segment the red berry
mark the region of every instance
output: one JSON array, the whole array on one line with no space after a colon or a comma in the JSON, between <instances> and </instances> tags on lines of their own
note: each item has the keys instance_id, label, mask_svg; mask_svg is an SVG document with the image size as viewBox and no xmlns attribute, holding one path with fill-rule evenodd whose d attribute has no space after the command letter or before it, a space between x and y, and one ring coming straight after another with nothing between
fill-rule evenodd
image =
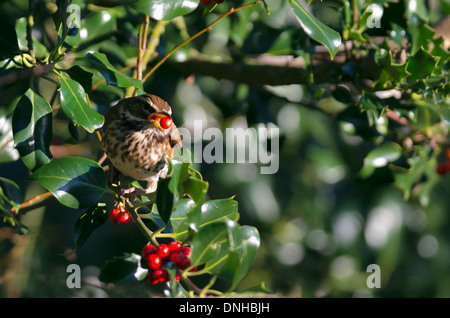
<instances>
[{"instance_id":1,"label":"red berry","mask_svg":"<svg viewBox=\"0 0 450 318\"><path fill-rule=\"evenodd\" d=\"M187 258L185 254L181 251L176 251L171 254L170 259L172 262L178 265L186 258Z\"/></svg>"},{"instance_id":2,"label":"red berry","mask_svg":"<svg viewBox=\"0 0 450 318\"><path fill-rule=\"evenodd\" d=\"M120 212L117 216L117 223L122 224L122 225L127 224L130 220L130 215L126 212Z\"/></svg>"},{"instance_id":3,"label":"red berry","mask_svg":"<svg viewBox=\"0 0 450 318\"><path fill-rule=\"evenodd\" d=\"M157 247L156 248L156 253L162 258L167 258L165 257L169 256L170 252L168 245L164 244L162 244Z\"/></svg>"},{"instance_id":4,"label":"red berry","mask_svg":"<svg viewBox=\"0 0 450 318\"><path fill-rule=\"evenodd\" d=\"M205 5L206 5L210 4L211 0L200 0L200 4Z\"/></svg>"},{"instance_id":5,"label":"red berry","mask_svg":"<svg viewBox=\"0 0 450 318\"><path fill-rule=\"evenodd\" d=\"M191 255L191 248L187 246L182 249L182 250L184 254L184 255L189 256Z\"/></svg>"},{"instance_id":6,"label":"red berry","mask_svg":"<svg viewBox=\"0 0 450 318\"><path fill-rule=\"evenodd\" d=\"M175 281L180 281L181 278L179 274L175 274Z\"/></svg>"},{"instance_id":7,"label":"red berry","mask_svg":"<svg viewBox=\"0 0 450 318\"><path fill-rule=\"evenodd\" d=\"M155 254L156 253L156 249L154 245L149 243L143 248L141 253L143 258L148 258L151 254Z\"/></svg>"},{"instance_id":8,"label":"red berry","mask_svg":"<svg viewBox=\"0 0 450 318\"><path fill-rule=\"evenodd\" d=\"M166 270L160 267L156 269L152 272L152 279L160 282L164 282L168 276L168 274Z\"/></svg>"},{"instance_id":9,"label":"red berry","mask_svg":"<svg viewBox=\"0 0 450 318\"><path fill-rule=\"evenodd\" d=\"M173 122L172 118L171 118L167 116L163 117L162 117L160 121L160 125L163 129L167 129L170 128Z\"/></svg>"},{"instance_id":10,"label":"red berry","mask_svg":"<svg viewBox=\"0 0 450 318\"><path fill-rule=\"evenodd\" d=\"M191 265L191 260L187 257L185 257L181 262L177 264L178 266L181 270L185 269Z\"/></svg>"},{"instance_id":11,"label":"red berry","mask_svg":"<svg viewBox=\"0 0 450 318\"><path fill-rule=\"evenodd\" d=\"M109 215L109 219L113 222L116 222L117 221L117 217L119 213L121 213L120 209L118 207L114 207L111 211Z\"/></svg>"},{"instance_id":12,"label":"red berry","mask_svg":"<svg viewBox=\"0 0 450 318\"><path fill-rule=\"evenodd\" d=\"M438 163L436 170L436 171L439 175L443 175L446 171L447 170L446 168L446 164L444 163Z\"/></svg>"},{"instance_id":13,"label":"red berry","mask_svg":"<svg viewBox=\"0 0 450 318\"><path fill-rule=\"evenodd\" d=\"M147 263L150 268L155 269L159 268L161 264L161 258L156 254L150 254L147 259Z\"/></svg>"},{"instance_id":14,"label":"red berry","mask_svg":"<svg viewBox=\"0 0 450 318\"><path fill-rule=\"evenodd\" d=\"M173 241L171 242L170 242L168 246L170 251L173 252L179 250L182 246L182 244L178 241Z\"/></svg>"},{"instance_id":15,"label":"red berry","mask_svg":"<svg viewBox=\"0 0 450 318\"><path fill-rule=\"evenodd\" d=\"M146 278L147 281L152 284L157 284L159 282L158 279L154 279L153 276L153 272L151 272L149 271Z\"/></svg>"}]
</instances>

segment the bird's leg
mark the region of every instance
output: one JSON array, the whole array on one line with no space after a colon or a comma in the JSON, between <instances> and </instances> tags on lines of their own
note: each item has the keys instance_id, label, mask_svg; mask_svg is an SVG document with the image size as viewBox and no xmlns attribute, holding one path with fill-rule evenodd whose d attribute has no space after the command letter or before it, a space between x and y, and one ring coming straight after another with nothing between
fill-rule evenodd
<instances>
[{"instance_id":1,"label":"bird's leg","mask_svg":"<svg viewBox=\"0 0 450 318\"><path fill-rule=\"evenodd\" d=\"M136 187L131 187L127 189L121 189L120 195L122 196L131 194L131 196L132 202L136 196L141 195L146 195L152 193L156 191L157 187L158 178L150 180L149 180L146 188L144 189Z\"/></svg>"},{"instance_id":2,"label":"bird's leg","mask_svg":"<svg viewBox=\"0 0 450 318\"><path fill-rule=\"evenodd\" d=\"M147 187L145 189L134 187L132 187L128 189L122 189L121 191L121 195L132 194L132 198L134 199L137 195L147 195L156 191L158 185L158 181L160 177L164 178L167 176L168 168L168 163L167 159L164 159L163 164L163 168L155 175L147 179L146 178L147 183Z\"/></svg>"},{"instance_id":3,"label":"bird's leg","mask_svg":"<svg viewBox=\"0 0 450 318\"><path fill-rule=\"evenodd\" d=\"M118 175L119 172L118 171L113 165L110 165L109 178L110 185L111 184L115 183L114 182L114 181Z\"/></svg>"}]
</instances>

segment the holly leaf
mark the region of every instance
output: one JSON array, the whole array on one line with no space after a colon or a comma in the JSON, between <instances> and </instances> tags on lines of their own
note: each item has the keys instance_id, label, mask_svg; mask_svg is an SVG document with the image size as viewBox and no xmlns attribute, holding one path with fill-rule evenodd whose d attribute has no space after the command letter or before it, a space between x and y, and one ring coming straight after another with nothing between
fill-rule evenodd
<instances>
[{"instance_id":1,"label":"holly leaf","mask_svg":"<svg viewBox=\"0 0 450 318\"><path fill-rule=\"evenodd\" d=\"M258 232L256 228L249 226L240 226L232 232L233 241L231 248L235 254L237 260L236 264L232 268L232 284L229 289L229 291L233 290L237 285L247 274L254 260L260 245L260 237Z\"/></svg>"},{"instance_id":2,"label":"holly leaf","mask_svg":"<svg viewBox=\"0 0 450 318\"><path fill-rule=\"evenodd\" d=\"M19 101L14 111L12 122L12 126L14 137L15 147L19 153L24 163L30 170L34 170L50 162L52 155L49 148L52 140L52 110L49 104L43 97L36 93L32 89L28 89L23 97Z\"/></svg>"},{"instance_id":3,"label":"holly leaf","mask_svg":"<svg viewBox=\"0 0 450 318\"><path fill-rule=\"evenodd\" d=\"M85 242L92 233L96 229L107 221L108 217L108 212L106 208L106 203L100 202L86 210L78 219L75 224L75 247L73 252L77 251Z\"/></svg>"},{"instance_id":4,"label":"holly leaf","mask_svg":"<svg viewBox=\"0 0 450 318\"><path fill-rule=\"evenodd\" d=\"M68 118L75 124L81 126L89 132L92 133L97 129L102 127L104 120L104 116L92 109L87 102L85 95L86 94L81 84L69 78L62 76L60 83L61 84L60 93L61 107Z\"/></svg>"},{"instance_id":5,"label":"holly leaf","mask_svg":"<svg viewBox=\"0 0 450 318\"><path fill-rule=\"evenodd\" d=\"M135 87L142 91L144 91L140 80L121 74L107 59L106 55L98 52L90 53L86 54L86 59L90 64L93 67L99 71L104 77L107 83L114 86L121 87Z\"/></svg>"},{"instance_id":6,"label":"holly leaf","mask_svg":"<svg viewBox=\"0 0 450 318\"><path fill-rule=\"evenodd\" d=\"M56 159L35 171L30 177L30 179L37 182L53 194L60 203L71 208L79 209L84 208L88 208L96 204L104 193L108 190L106 184L106 177L102 167L94 161L88 159L76 157L66 157Z\"/></svg>"},{"instance_id":7,"label":"holly leaf","mask_svg":"<svg viewBox=\"0 0 450 318\"><path fill-rule=\"evenodd\" d=\"M208 201L201 205L197 229L200 229L210 224L218 222L222 222L225 220L231 220L236 221L239 219L238 204L232 197L227 199L221 199ZM182 241L188 236L191 222L190 223L189 215L194 212L197 206L193 200L187 199L183 199L178 201L171 218L171 223L174 229L175 238Z\"/></svg>"},{"instance_id":8,"label":"holly leaf","mask_svg":"<svg viewBox=\"0 0 450 318\"><path fill-rule=\"evenodd\" d=\"M324 45L328 50L331 56L332 60L337 53L342 41L339 33L325 25L317 19L303 7L302 3L298 0L289 0L289 3L301 26L307 35L318 42Z\"/></svg>"},{"instance_id":9,"label":"holly leaf","mask_svg":"<svg viewBox=\"0 0 450 318\"><path fill-rule=\"evenodd\" d=\"M389 141L384 143L380 146L370 151L365 158L363 167L359 173L359 176L363 178L369 177L375 170L377 168L384 167L389 163L394 161L400 158L402 152L402 148L399 144Z\"/></svg>"},{"instance_id":10,"label":"holly leaf","mask_svg":"<svg viewBox=\"0 0 450 318\"><path fill-rule=\"evenodd\" d=\"M112 283L123 280L128 279L132 279L141 280L145 278L147 274L148 270L141 267L141 256L137 254L132 253L126 255L122 257L115 257L112 261L108 261L106 264L101 270L98 277L100 281L107 283Z\"/></svg>"},{"instance_id":11,"label":"holly leaf","mask_svg":"<svg viewBox=\"0 0 450 318\"><path fill-rule=\"evenodd\" d=\"M157 208L160 215L162 219L166 224L169 222L172 211L174 206L174 202L180 198L180 192L182 184L187 177L189 165L189 163L172 160L170 165L171 169L170 175L165 179L160 179L158 183L156 202Z\"/></svg>"},{"instance_id":12,"label":"holly leaf","mask_svg":"<svg viewBox=\"0 0 450 318\"><path fill-rule=\"evenodd\" d=\"M90 93L92 86L92 80L93 74L89 72L86 71L79 66L78 65L74 65L69 69L65 71L70 77L72 79L79 83L83 88L86 93Z\"/></svg>"},{"instance_id":13,"label":"holly leaf","mask_svg":"<svg viewBox=\"0 0 450 318\"><path fill-rule=\"evenodd\" d=\"M229 245L228 236L229 229L231 226L235 226L234 222L223 222L213 223L200 229L193 239L190 246L192 250L191 261L193 266L198 266L204 264L203 270L212 273L219 273L222 266L226 263Z\"/></svg>"},{"instance_id":14,"label":"holly leaf","mask_svg":"<svg viewBox=\"0 0 450 318\"><path fill-rule=\"evenodd\" d=\"M148 15L152 18L156 20L163 20L167 21L179 16L185 15L191 12L197 8L199 4L199 0L155 0L151 1L145 0L139 0L133 4L133 7L140 12Z\"/></svg>"}]
</instances>

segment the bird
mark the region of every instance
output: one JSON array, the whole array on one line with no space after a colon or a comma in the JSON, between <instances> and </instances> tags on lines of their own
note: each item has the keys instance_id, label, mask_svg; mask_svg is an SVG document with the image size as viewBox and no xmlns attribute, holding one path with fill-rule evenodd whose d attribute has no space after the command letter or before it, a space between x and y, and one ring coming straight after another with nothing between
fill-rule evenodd
<instances>
[{"instance_id":1,"label":"bird","mask_svg":"<svg viewBox=\"0 0 450 318\"><path fill-rule=\"evenodd\" d=\"M147 181L147 187L143 189L133 187L121 190L121 195L132 193L137 194L149 194L156 191L159 178L166 178L168 171L168 159L173 159L173 150L182 147L181 136L177 127L173 122L172 115L172 110L168 103L158 96L151 94L144 94L139 96L129 97L121 100L107 111L102 129L101 148L105 153L111 164L110 178L118 173L138 180Z\"/></svg>"}]
</instances>

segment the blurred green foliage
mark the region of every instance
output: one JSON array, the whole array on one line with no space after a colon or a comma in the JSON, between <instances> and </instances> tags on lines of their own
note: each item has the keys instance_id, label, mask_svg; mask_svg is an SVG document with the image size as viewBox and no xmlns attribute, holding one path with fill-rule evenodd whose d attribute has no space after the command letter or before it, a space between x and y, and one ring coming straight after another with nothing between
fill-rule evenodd
<instances>
[{"instance_id":1,"label":"blurred green foliage","mask_svg":"<svg viewBox=\"0 0 450 318\"><path fill-rule=\"evenodd\" d=\"M178 51L144 83L144 90L163 97L172 106L177 126L192 129L193 120L202 120L204 127L257 127L261 125L280 128L279 170L276 174L262 175L258 164L215 163L194 165L209 183L208 199L232 197L239 203L240 223L257 227L261 238L261 246L249 274L237 288L243 290L261 283L281 297L450 297L450 221L448 214L450 179L435 172L437 162L442 161L447 144L449 93L449 53L439 40L433 40L433 27L450 13L449 1L311 1L310 13L340 33L344 41L353 40L356 46L340 52L332 62L327 50L318 65L314 53L321 53L319 43L311 40L301 28L287 1L269 0L270 16L260 5L236 12ZM81 212L64 207L55 201L20 218L29 229L28 235L18 236L7 226L0 228L0 295L4 297L103 296L146 297L148 290L125 283L104 286L97 281L98 271L105 261L122 252L138 253L145 242L130 228L108 223L98 228L76 255L60 256L74 247L74 225ZM74 1L82 6L81 41L73 50L75 58L91 53L104 54L117 70L135 62L140 13L131 6L108 0ZM281 85L253 85L250 79L229 78L219 71L199 69L186 69L190 61L224 62L236 65L255 62L251 57L278 57L283 65L295 58L301 59L315 80L302 79ZM165 25L156 50L160 57L231 9L249 1L226 1L204 16L202 7ZM91 158L98 152L95 136L73 127L62 114L57 113L53 128L53 153ZM16 182L25 195L22 202L44 191L35 184L27 183L28 171L12 148L5 147L0 154L0 175ZM35 1L33 35L41 45L35 45L37 57L44 56L58 40L47 28L52 18L48 2ZM7 127L12 104L27 91L21 80L1 89L0 147L9 139ZM2 24L22 35L29 1L4 1L0 6ZM104 83L89 94L93 108L102 114L113 101L123 98L124 90ZM66 266L71 263L78 263L83 271L82 290L69 290L66 286ZM366 28L364 24L370 16L365 9L374 2L384 8L379 28ZM381 289L369 289L366 284L369 264L378 264L381 269ZM54 100L55 84L39 79L38 84L46 100ZM407 126L386 116L390 110L409 121ZM91 86L103 78L99 70L93 73ZM397 51L392 50L387 40L400 44ZM360 19L352 23L355 5ZM372 42L372 37L384 37L382 42ZM84 66L85 61L75 60L74 65ZM19 50L28 42L20 40ZM392 94L381 98L380 91ZM150 31L158 22L151 20Z\"/></svg>"}]
</instances>

